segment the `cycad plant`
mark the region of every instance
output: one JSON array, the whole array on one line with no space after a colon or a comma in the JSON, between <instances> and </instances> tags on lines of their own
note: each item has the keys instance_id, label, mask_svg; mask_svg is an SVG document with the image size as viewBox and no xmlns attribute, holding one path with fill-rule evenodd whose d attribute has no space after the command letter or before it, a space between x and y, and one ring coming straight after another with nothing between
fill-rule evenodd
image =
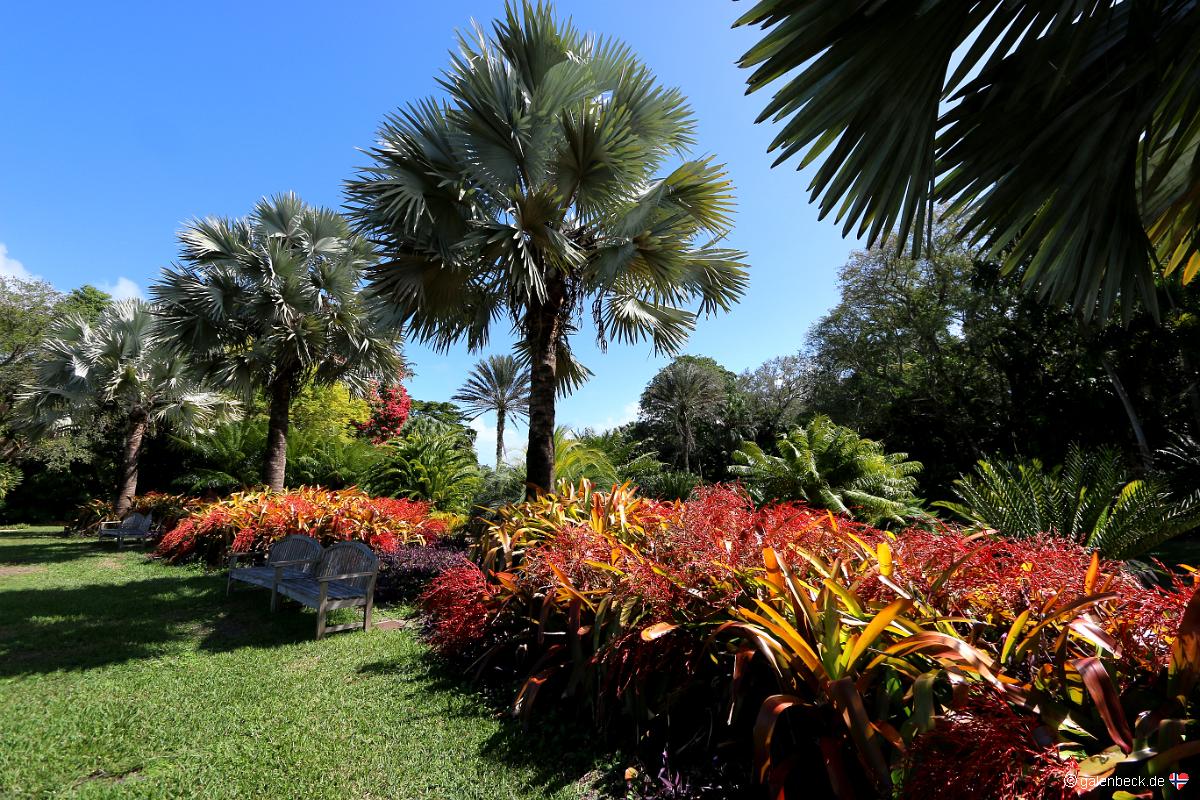
<instances>
[{"instance_id":1,"label":"cycad plant","mask_svg":"<svg viewBox=\"0 0 1200 800\"><path fill-rule=\"evenodd\" d=\"M994 459L978 462L973 475L966 475L954 482L954 490L962 502L936 503L969 521L1015 538L1051 534L1097 550L1107 558L1126 559L1141 555L1173 537L1200 526L1200 489L1179 500L1172 497L1161 478L1132 479L1118 452L1109 448L1091 451L1072 444L1062 465L1048 470L1039 460L1021 461Z\"/></svg>"},{"instance_id":2,"label":"cycad plant","mask_svg":"<svg viewBox=\"0 0 1200 800\"><path fill-rule=\"evenodd\" d=\"M164 344L161 328L150 306L141 300L126 300L104 310L94 324L77 315L62 320L48 334L38 353L35 382L25 388L22 398L23 412L33 427L80 426L101 413L113 413L123 420L125 435L120 460L121 468L114 506L118 515L126 514L137 491L139 461L145 438L156 423L165 422L181 432L205 428L233 407L233 403L207 387L183 360L175 358Z\"/></svg>"},{"instance_id":3,"label":"cycad plant","mask_svg":"<svg viewBox=\"0 0 1200 800\"><path fill-rule=\"evenodd\" d=\"M231 420L190 436L173 436L172 441L183 457L185 466L182 472L172 483L178 490L193 495L213 493L223 494L255 484L261 474L261 460L265 450L266 426L260 418Z\"/></svg>"},{"instance_id":4,"label":"cycad plant","mask_svg":"<svg viewBox=\"0 0 1200 800\"><path fill-rule=\"evenodd\" d=\"M732 188L722 167L707 158L689 158L695 128L691 112L679 91L660 86L649 69L618 41L581 33L570 23L557 19L550 4L511 3L490 34L480 28L459 38L459 51L440 81L447 99L420 101L387 118L369 155L373 162L346 187L352 214L382 249L382 260L370 270L370 286L412 336L443 348L464 339L471 349L486 347L493 321L508 320L531 372L527 474L531 492L553 487L556 394L581 382L588 373L573 357L570 340L583 310L590 311L601 341L652 341L656 351L670 353L679 350L700 315L728 309L742 294L747 278L742 253L720 246L731 227Z\"/></svg>"},{"instance_id":5,"label":"cycad plant","mask_svg":"<svg viewBox=\"0 0 1200 800\"><path fill-rule=\"evenodd\" d=\"M303 385L342 383L357 394L364 394L374 382L395 381L403 369L397 333L381 325L360 295L359 284L364 269L375 260L369 243L351 232L345 220L333 211L309 206L292 193L261 200L250 217L242 219L210 218L190 222L181 234L183 264L167 270L152 289L174 349L197 365L215 383L249 399L261 390L269 404L267 451L264 461L264 482L275 491L284 487L290 407Z\"/></svg>"},{"instance_id":6,"label":"cycad plant","mask_svg":"<svg viewBox=\"0 0 1200 800\"><path fill-rule=\"evenodd\" d=\"M408 498L432 502L439 511L465 511L481 479L471 443L463 438L459 431L447 425L428 419L416 419L409 423L403 434L380 446L377 461L367 469L363 486L370 495Z\"/></svg>"},{"instance_id":7,"label":"cycad plant","mask_svg":"<svg viewBox=\"0 0 1200 800\"><path fill-rule=\"evenodd\" d=\"M816 416L805 426L795 428L777 438L774 455L766 453L755 442L746 442L732 455L735 462L729 471L743 480L757 501L801 500L813 506L828 509L876 525L888 523L901 525L926 515L914 494L917 488L916 476L922 465L908 459L905 453L888 453L879 442L863 438L849 428L835 424L826 416Z\"/></svg>"},{"instance_id":8,"label":"cycad plant","mask_svg":"<svg viewBox=\"0 0 1200 800\"><path fill-rule=\"evenodd\" d=\"M476 364L463 387L450 399L464 406L473 419L487 413L495 413L497 426L496 459L496 471L501 469L505 452L504 439L506 424L510 419L524 419L528 418L529 398L529 373L512 355L494 355Z\"/></svg>"},{"instance_id":9,"label":"cycad plant","mask_svg":"<svg viewBox=\"0 0 1200 800\"><path fill-rule=\"evenodd\" d=\"M567 428L561 427L555 431L555 473L559 481L576 484L581 480L586 479L599 486L611 486L619 481L617 468L602 449L575 434Z\"/></svg>"}]
</instances>

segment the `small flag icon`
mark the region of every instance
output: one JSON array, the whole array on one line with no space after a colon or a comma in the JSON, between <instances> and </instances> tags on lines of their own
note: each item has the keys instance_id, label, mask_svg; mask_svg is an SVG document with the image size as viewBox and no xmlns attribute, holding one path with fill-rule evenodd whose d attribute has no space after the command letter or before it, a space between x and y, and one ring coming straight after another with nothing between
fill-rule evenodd
<instances>
[{"instance_id":1,"label":"small flag icon","mask_svg":"<svg viewBox=\"0 0 1200 800\"><path fill-rule=\"evenodd\" d=\"M1181 789L1189 782L1189 777L1188 773L1174 772L1169 775L1168 782L1177 790Z\"/></svg>"}]
</instances>

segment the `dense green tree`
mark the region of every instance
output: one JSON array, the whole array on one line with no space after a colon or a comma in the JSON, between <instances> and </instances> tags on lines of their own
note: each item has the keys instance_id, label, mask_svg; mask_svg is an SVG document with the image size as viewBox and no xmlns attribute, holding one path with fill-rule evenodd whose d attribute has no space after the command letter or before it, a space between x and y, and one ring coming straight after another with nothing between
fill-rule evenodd
<instances>
[{"instance_id":1,"label":"dense green tree","mask_svg":"<svg viewBox=\"0 0 1200 800\"><path fill-rule=\"evenodd\" d=\"M1200 363L1200 337L1195 336L1200 297L1195 287L1159 291L1164 309L1160 325L1145 311L1133 314L1127 326L1117 322L1081 324L1067 307L1042 302L1024 292L980 252L959 243L952 219L937 224L931 244L919 260L900 253L887 244L854 254L840 274L841 301L809 331L806 353L811 368L809 408L912 455L926 465L923 480L931 496L946 496L952 480L992 452L1016 453L1058 464L1072 440L1093 447L1112 443L1145 464L1149 452L1168 443L1173 432L1196 428L1197 421L1195 364Z\"/></svg>"},{"instance_id":2,"label":"dense green tree","mask_svg":"<svg viewBox=\"0 0 1200 800\"><path fill-rule=\"evenodd\" d=\"M719 480L725 476L732 453L745 438L751 438L753 429L746 397L741 391L737 376L709 357L686 355L676 358L653 377L643 391L635 433L653 446L658 458L683 470Z\"/></svg>"},{"instance_id":3,"label":"dense green tree","mask_svg":"<svg viewBox=\"0 0 1200 800\"><path fill-rule=\"evenodd\" d=\"M166 270L151 291L161 305L160 312L174 349L197 365L211 381L250 400L260 391L267 397L269 420L263 478L270 489L284 488L291 405L304 386L342 384L361 396L373 383L396 380L402 372L398 333L383 326L360 294L359 285L364 269L375 260L367 241L352 234L346 221L333 211L309 206L292 193L261 200L250 217L242 219L209 218L191 221L180 234L183 264Z\"/></svg>"},{"instance_id":4,"label":"dense green tree","mask_svg":"<svg viewBox=\"0 0 1200 800\"><path fill-rule=\"evenodd\" d=\"M550 4L511 3L489 35L481 29L460 38L459 51L441 80L447 99L417 102L386 120L369 155L373 163L348 185L349 203L357 220L381 246L383 260L369 272L371 287L413 336L444 348L464 339L473 351L486 346L493 322L507 318L531 370L527 473L531 492L553 485L555 396L579 383L588 374L572 355L570 341L580 309L590 309L601 340L629 343L650 339L658 352L674 353L682 346L700 314L729 309L747 284L743 254L718 245L731 228L732 188L722 168L707 158L688 158L695 132L691 112L679 91L662 87L627 47L613 40L584 34L555 16Z\"/></svg>"},{"instance_id":5,"label":"dense green tree","mask_svg":"<svg viewBox=\"0 0 1200 800\"><path fill-rule=\"evenodd\" d=\"M67 315L80 315L90 323L95 323L103 312L112 305L113 299L109 294L89 284L86 284L70 291L59 303L58 312Z\"/></svg>"},{"instance_id":6,"label":"dense green tree","mask_svg":"<svg viewBox=\"0 0 1200 800\"><path fill-rule=\"evenodd\" d=\"M36 356L35 381L24 390L20 409L32 426L50 428L56 426L87 426L90 420L106 412L119 416L124 430L120 477L114 507L119 515L126 512L137 489L139 462L145 437L155 423L164 422L181 431L205 427L229 408L229 402L207 388L193 373L187 364L169 353L149 304L133 300L120 302L103 311L93 326L82 315L67 317L50 329Z\"/></svg>"},{"instance_id":7,"label":"dense green tree","mask_svg":"<svg viewBox=\"0 0 1200 800\"><path fill-rule=\"evenodd\" d=\"M800 354L773 357L754 369L743 372L739 377L739 387L747 406L746 412L754 429L754 438L761 444L771 442L780 434L800 423L811 394L812 369L808 359Z\"/></svg>"},{"instance_id":8,"label":"dense green tree","mask_svg":"<svg viewBox=\"0 0 1200 800\"><path fill-rule=\"evenodd\" d=\"M496 471L501 469L505 453L504 438L506 423L510 420L527 419L529 403L529 374L514 357L508 355L498 356L494 355L477 363L470 373L466 382L452 400L461 404L476 417L489 413L496 413Z\"/></svg>"},{"instance_id":9,"label":"dense green tree","mask_svg":"<svg viewBox=\"0 0 1200 800\"><path fill-rule=\"evenodd\" d=\"M61 308L62 296L49 284L43 281L26 281L0 275L0 460L7 461L13 458L22 445L21 433L14 425L14 409L21 387L33 379L35 357L47 331L52 327Z\"/></svg>"},{"instance_id":10,"label":"dense green tree","mask_svg":"<svg viewBox=\"0 0 1200 800\"><path fill-rule=\"evenodd\" d=\"M380 456L368 470L364 480L364 487L370 494L431 501L440 511L468 512L470 500L482 481L471 442L457 427L426 417L414 416L405 427L403 433L380 446Z\"/></svg>"},{"instance_id":11,"label":"dense green tree","mask_svg":"<svg viewBox=\"0 0 1200 800\"><path fill-rule=\"evenodd\" d=\"M810 189L824 216L834 211L844 226L877 242L898 226L901 240L932 223L934 202L944 202L969 213L962 237L989 240L996 255L1057 304L1069 304L1085 316L1112 308L1120 296L1127 315L1138 299L1156 307L1155 272L1179 271L1189 281L1200 269L1200 160L1195 156L1200 139L1200 15L1195 0L1137 0L1091 3L931 0L926 1L760 0L738 22L769 27L762 41L743 56L751 90L773 87L775 94L759 119L787 120L771 145L782 161L803 153L802 165L821 157Z\"/></svg>"}]
</instances>

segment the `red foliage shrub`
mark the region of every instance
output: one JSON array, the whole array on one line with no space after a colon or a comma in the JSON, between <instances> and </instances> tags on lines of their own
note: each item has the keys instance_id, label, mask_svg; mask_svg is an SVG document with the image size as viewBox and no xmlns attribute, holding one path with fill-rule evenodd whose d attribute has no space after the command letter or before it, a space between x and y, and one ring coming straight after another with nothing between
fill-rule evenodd
<instances>
[{"instance_id":1,"label":"red foliage shrub","mask_svg":"<svg viewBox=\"0 0 1200 800\"><path fill-rule=\"evenodd\" d=\"M934 729L915 738L906 757L907 775L903 784L903 797L922 800L937 798L972 800L979 798L1021 798L1025 800L1068 800L1076 795L1065 778L1078 768L1074 761L1060 759L1054 747L1038 743L1036 732L1039 722L1031 715L1017 713L991 689L979 685L970 691L964 704L938 720Z\"/></svg>"},{"instance_id":2,"label":"red foliage shrub","mask_svg":"<svg viewBox=\"0 0 1200 800\"><path fill-rule=\"evenodd\" d=\"M1033 737L1037 726L1037 697L1071 710L1073 725L1086 726L1086 735L1057 728L1054 734L1077 753L1093 754L1116 740L1097 700L1079 689L1081 663L1087 658L1092 680L1111 680L1132 721L1163 693L1170 651L1192 589L1179 581L1171 588L1146 588L1119 563L1099 561L1080 546L1047 536L1018 541L969 535L951 525L890 533L793 502L756 509L737 486L704 487L684 504L649 504L623 487L598 493L588 483L505 509L482 542L484 568L464 566L441 575L424 596L435 648L458 655L481 653L528 677L515 705L524 713L546 696L578 696L600 715L621 707L646 723L693 714L730 721L737 708L762 708L773 687L812 719L858 692L868 721L831 723L829 757L855 748L833 740L862 730L890 755L877 755L870 789L885 790L889 774L906 757L912 781L907 796L1065 797L1063 776L1075 767ZM917 677L925 677L924 717L941 716L936 729L913 740ZM932 684L947 680L957 687L1004 685L1006 696L975 688L960 705L949 705L961 691L933 693ZM759 731L741 740L768 741Z\"/></svg>"},{"instance_id":3,"label":"red foliage shrub","mask_svg":"<svg viewBox=\"0 0 1200 800\"><path fill-rule=\"evenodd\" d=\"M212 562L222 560L227 552L264 552L273 542L290 534L300 533L312 536L326 546L337 541L363 541L380 553L392 552L402 545L412 542L429 543L445 531L444 523L430 518L430 505L426 502L388 498L373 498L355 489L335 491L316 488L303 488L291 491L239 493L195 511L164 536L155 554L175 563L197 554Z\"/></svg>"},{"instance_id":4,"label":"red foliage shrub","mask_svg":"<svg viewBox=\"0 0 1200 800\"><path fill-rule=\"evenodd\" d=\"M433 580L418 600L428 616L431 643L445 654L454 655L464 652L483 638L488 628L489 614L488 602L492 596L492 591L484 574L477 565L463 558L460 565L446 570Z\"/></svg>"}]
</instances>

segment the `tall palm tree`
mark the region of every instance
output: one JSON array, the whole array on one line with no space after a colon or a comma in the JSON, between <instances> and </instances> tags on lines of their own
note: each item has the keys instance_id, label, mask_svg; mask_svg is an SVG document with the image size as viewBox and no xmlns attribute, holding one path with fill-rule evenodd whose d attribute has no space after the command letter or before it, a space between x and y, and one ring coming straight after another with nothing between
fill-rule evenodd
<instances>
[{"instance_id":1,"label":"tall palm tree","mask_svg":"<svg viewBox=\"0 0 1200 800\"><path fill-rule=\"evenodd\" d=\"M787 120L770 147L781 152L776 164L803 152L802 165L823 156L810 187L823 216L833 211L852 230L874 242L898 225L903 238L931 224L934 202L972 212L963 235L989 240L1011 269L1028 263L1023 278L1057 301L1071 303L1085 315L1110 309L1119 295L1132 295L1121 307L1128 312L1139 296L1154 306L1154 273L1180 271L1186 282L1200 271L1200 40L1200 3L1194 0L1108 2L911 0L759 0L738 22L770 29L742 59L751 91L771 87L776 92L759 119Z\"/></svg>"},{"instance_id":2,"label":"tall palm tree","mask_svg":"<svg viewBox=\"0 0 1200 800\"><path fill-rule=\"evenodd\" d=\"M164 344L160 328L151 307L143 301L127 299L103 310L93 325L82 315L70 315L50 330L38 353L34 383L25 387L21 402L23 415L36 427L82 425L99 413L113 413L123 420L125 430L115 508L119 516L128 510L137 491L139 461L145 437L155 423L163 421L184 432L208 426L234 405L206 387L182 360L173 357Z\"/></svg>"},{"instance_id":3,"label":"tall palm tree","mask_svg":"<svg viewBox=\"0 0 1200 800\"><path fill-rule=\"evenodd\" d=\"M359 286L363 270L375 259L368 243L352 233L345 219L333 211L309 206L292 193L261 200L247 219L207 218L190 222L180 234L183 264L167 270L152 289L174 348L197 364L212 381L249 399L261 390L269 403L269 424L263 481L275 491L284 487L290 405L306 383L329 385L339 381L358 394L365 393L374 381L396 380L403 369L397 333L382 325L361 296Z\"/></svg>"},{"instance_id":4,"label":"tall palm tree","mask_svg":"<svg viewBox=\"0 0 1200 800\"><path fill-rule=\"evenodd\" d=\"M412 336L444 348L464 339L473 351L486 345L493 322L506 317L516 334L518 351L531 368L527 473L531 493L553 486L556 394L577 386L589 373L572 356L570 341L582 309L590 309L601 342L651 340L657 352L676 352L700 315L728 309L742 294L747 276L741 253L718 245L731 228L732 188L722 168L711 160L686 157L695 135L691 112L679 91L662 87L626 46L610 39L582 34L569 23L556 19L550 4L510 3L489 36L481 29L460 37L460 49L441 81L449 99L420 101L386 119L369 154L374 162L347 185L352 214L382 248L382 260L368 271L371 288Z\"/></svg>"},{"instance_id":5,"label":"tall palm tree","mask_svg":"<svg viewBox=\"0 0 1200 800\"><path fill-rule=\"evenodd\" d=\"M691 472L691 457L696 448L696 428L699 423L717 421L720 408L726 399L727 390L719 374L686 358L678 359L661 370L648 384L640 399L640 407L642 414L670 427L678 444L684 471Z\"/></svg>"},{"instance_id":6,"label":"tall palm tree","mask_svg":"<svg viewBox=\"0 0 1200 800\"><path fill-rule=\"evenodd\" d=\"M465 406L473 419L486 413L495 412L497 421L496 470L501 469L504 453L504 435L507 418L523 419L528 417L529 401L529 372L521 366L517 359L509 355L499 356L493 355L475 365L466 383L451 399Z\"/></svg>"}]
</instances>

